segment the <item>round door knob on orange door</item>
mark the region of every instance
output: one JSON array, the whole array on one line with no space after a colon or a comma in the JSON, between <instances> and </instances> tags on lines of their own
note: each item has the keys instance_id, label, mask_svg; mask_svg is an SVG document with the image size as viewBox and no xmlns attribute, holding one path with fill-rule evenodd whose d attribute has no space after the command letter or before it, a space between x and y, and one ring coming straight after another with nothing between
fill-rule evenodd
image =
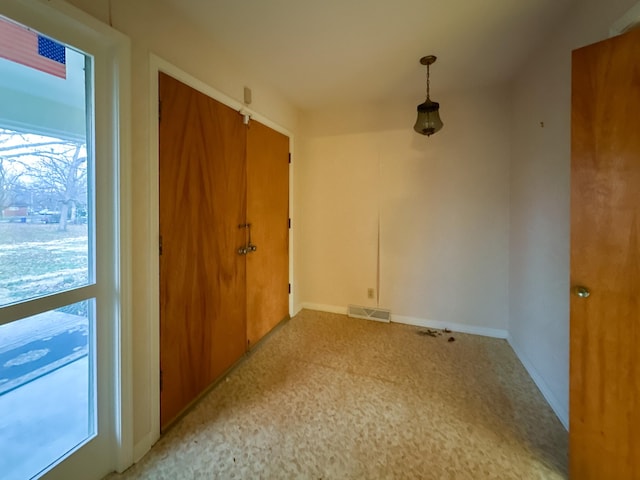
<instances>
[{"instance_id":1,"label":"round door knob on orange door","mask_svg":"<svg viewBox=\"0 0 640 480\"><path fill-rule=\"evenodd\" d=\"M581 298L586 298L590 296L590 292L589 289L583 286L575 286L573 290L576 295Z\"/></svg>"}]
</instances>

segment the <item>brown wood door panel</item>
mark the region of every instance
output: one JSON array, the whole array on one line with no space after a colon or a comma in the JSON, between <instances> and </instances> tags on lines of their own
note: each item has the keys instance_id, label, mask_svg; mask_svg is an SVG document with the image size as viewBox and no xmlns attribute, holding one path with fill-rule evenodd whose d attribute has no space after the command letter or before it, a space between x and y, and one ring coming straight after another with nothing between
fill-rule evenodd
<instances>
[{"instance_id":1,"label":"brown wood door panel","mask_svg":"<svg viewBox=\"0 0 640 480\"><path fill-rule=\"evenodd\" d=\"M288 317L288 289L289 277L288 256L289 150L289 138L282 134L256 121L251 121L247 135L247 222L251 223L252 241L258 249L247 256L247 338L249 346L256 343L282 320Z\"/></svg>"},{"instance_id":2,"label":"brown wood door panel","mask_svg":"<svg viewBox=\"0 0 640 480\"><path fill-rule=\"evenodd\" d=\"M571 284L586 286L591 295L584 299L572 292L570 304L570 477L581 480L598 479L640 479L640 150L640 31L633 32L573 51L572 73L571 260Z\"/></svg>"},{"instance_id":3,"label":"brown wood door panel","mask_svg":"<svg viewBox=\"0 0 640 480\"><path fill-rule=\"evenodd\" d=\"M245 161L246 130L238 113L167 75L159 73L159 87L161 103L159 188L160 192L160 230L163 251L160 257L160 342L162 380L161 403L161 426L165 427L204 390L245 352L246 317L245 260L236 253L243 240L243 232L237 226L244 221L246 180Z\"/></svg>"}]
</instances>

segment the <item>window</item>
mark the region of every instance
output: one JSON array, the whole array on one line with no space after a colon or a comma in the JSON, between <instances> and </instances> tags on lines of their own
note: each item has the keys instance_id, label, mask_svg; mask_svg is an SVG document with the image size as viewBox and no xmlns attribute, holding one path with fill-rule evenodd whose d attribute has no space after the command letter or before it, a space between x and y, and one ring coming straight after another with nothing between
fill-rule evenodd
<instances>
[{"instance_id":1,"label":"window","mask_svg":"<svg viewBox=\"0 0 640 480\"><path fill-rule=\"evenodd\" d=\"M114 83L113 54L103 32L92 30L42 2L27 3L10 0L0 6L0 132L0 471L5 479L37 478L47 471L52 478L72 478L81 469L83 478L100 478L116 467L115 454L122 438L118 414L120 384L116 373L121 289L118 168L117 117L118 82Z\"/></svg>"}]
</instances>

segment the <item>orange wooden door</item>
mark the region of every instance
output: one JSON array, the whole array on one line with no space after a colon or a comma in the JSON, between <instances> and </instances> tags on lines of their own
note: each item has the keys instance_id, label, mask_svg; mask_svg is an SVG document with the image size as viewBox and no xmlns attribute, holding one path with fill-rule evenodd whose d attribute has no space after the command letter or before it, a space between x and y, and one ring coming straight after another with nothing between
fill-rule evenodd
<instances>
[{"instance_id":1,"label":"orange wooden door","mask_svg":"<svg viewBox=\"0 0 640 480\"><path fill-rule=\"evenodd\" d=\"M573 52L572 95L571 280L572 284L570 339L570 472L573 479L640 479L640 30L577 50ZM590 293L577 291L579 286L585 287Z\"/></svg>"},{"instance_id":2,"label":"orange wooden door","mask_svg":"<svg viewBox=\"0 0 640 480\"><path fill-rule=\"evenodd\" d=\"M281 321L289 316L288 300L289 266L288 262L289 142L288 137L256 121L251 121L247 135L247 222L251 224L251 242L257 246L257 251L247 254L247 339L249 347L258 341Z\"/></svg>"},{"instance_id":3,"label":"orange wooden door","mask_svg":"<svg viewBox=\"0 0 640 480\"><path fill-rule=\"evenodd\" d=\"M161 398L161 427L165 427L172 421L217 378L244 354L246 329L245 257L236 253L244 240L244 231L237 227L243 222L246 206L246 173L245 162L246 128L237 112L161 72L159 79L161 110L159 133L160 167L160 232L162 243L160 262L160 356L162 381Z\"/></svg>"}]
</instances>

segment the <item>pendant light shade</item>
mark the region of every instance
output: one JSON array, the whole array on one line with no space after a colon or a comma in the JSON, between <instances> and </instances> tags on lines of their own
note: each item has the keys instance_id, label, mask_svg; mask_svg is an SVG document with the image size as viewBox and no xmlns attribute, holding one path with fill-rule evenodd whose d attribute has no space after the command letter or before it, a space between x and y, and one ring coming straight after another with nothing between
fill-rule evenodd
<instances>
[{"instance_id":1,"label":"pendant light shade","mask_svg":"<svg viewBox=\"0 0 640 480\"><path fill-rule=\"evenodd\" d=\"M435 133L441 129L443 125L439 115L439 103L427 99L425 102L417 106L417 110L418 114L416 122L413 129L420 134L429 136Z\"/></svg>"},{"instance_id":2,"label":"pendant light shade","mask_svg":"<svg viewBox=\"0 0 640 480\"><path fill-rule=\"evenodd\" d=\"M415 131L423 135L429 136L437 132L443 127L443 123L439 115L439 103L431 101L429 95L429 67L436 61L436 57L432 55L421 58L420 63L427 66L427 96L425 102L417 106L417 119L414 128Z\"/></svg>"}]
</instances>

